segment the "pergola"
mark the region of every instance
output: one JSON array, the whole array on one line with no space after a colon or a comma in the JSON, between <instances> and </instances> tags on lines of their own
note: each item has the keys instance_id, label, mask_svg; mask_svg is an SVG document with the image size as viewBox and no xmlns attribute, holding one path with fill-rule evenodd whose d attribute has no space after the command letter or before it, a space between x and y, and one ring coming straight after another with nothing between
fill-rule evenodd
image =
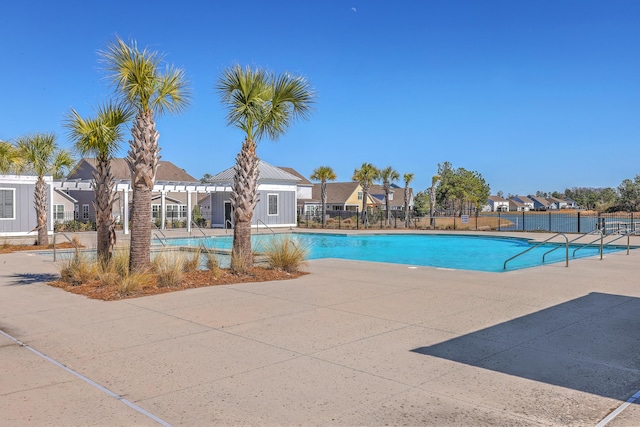
<instances>
[{"instance_id":1,"label":"pergola","mask_svg":"<svg viewBox=\"0 0 640 427\"><path fill-rule=\"evenodd\" d=\"M192 182L180 182L156 181L152 191L161 195L161 220L162 228L165 229L166 211L166 194L170 192L184 192L188 193L187 202L187 231L191 233L192 225L192 211L191 194L195 193L197 198L197 193L204 193L209 194L213 192L230 191L230 187L226 185L215 185L199 184ZM124 234L129 234L129 211L128 207L129 199L129 193L132 189L130 180L116 180L114 190L117 193L122 193L122 198L124 206L123 230ZM92 180L78 180L53 181L52 186L53 189L62 190L85 191L93 191Z\"/></svg>"}]
</instances>

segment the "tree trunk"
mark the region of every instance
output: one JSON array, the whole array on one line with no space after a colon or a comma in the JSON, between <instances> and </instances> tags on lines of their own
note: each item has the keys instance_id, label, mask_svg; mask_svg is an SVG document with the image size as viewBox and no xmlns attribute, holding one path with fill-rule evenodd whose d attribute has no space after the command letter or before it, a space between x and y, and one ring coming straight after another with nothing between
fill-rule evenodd
<instances>
[{"instance_id":1,"label":"tree trunk","mask_svg":"<svg viewBox=\"0 0 640 427\"><path fill-rule=\"evenodd\" d=\"M97 255L98 259L106 262L110 260L112 255L115 244L115 224L112 211L115 195L113 190L114 184L109 159L99 155L96 159L96 172L94 172L94 180L93 184L95 197L94 198L94 208L96 212L97 244Z\"/></svg>"},{"instance_id":2,"label":"tree trunk","mask_svg":"<svg viewBox=\"0 0 640 427\"><path fill-rule=\"evenodd\" d=\"M324 180L321 184L321 191L322 211L321 209L322 214L322 218L321 220L323 229L325 228L326 214L326 202L327 198L326 189L326 183Z\"/></svg>"},{"instance_id":3,"label":"tree trunk","mask_svg":"<svg viewBox=\"0 0 640 427\"><path fill-rule=\"evenodd\" d=\"M408 207L409 199L409 192L408 183L405 187L404 193L404 197L405 217L405 228L408 228L410 224L409 211L409 205Z\"/></svg>"},{"instance_id":4,"label":"tree trunk","mask_svg":"<svg viewBox=\"0 0 640 427\"><path fill-rule=\"evenodd\" d=\"M435 186L432 186L430 190L430 225L431 227L435 227L435 217L434 219L435 213L435 205L436 199Z\"/></svg>"},{"instance_id":5,"label":"tree trunk","mask_svg":"<svg viewBox=\"0 0 640 427\"><path fill-rule=\"evenodd\" d=\"M386 225L390 227L391 222L390 221L390 212L389 197L390 189L387 183L384 187L385 195L385 200L386 220Z\"/></svg>"},{"instance_id":6,"label":"tree trunk","mask_svg":"<svg viewBox=\"0 0 640 427\"><path fill-rule=\"evenodd\" d=\"M367 202L369 191L369 186L367 185L362 185L363 194L362 211L362 222L365 227L368 227L369 223L368 221L367 208Z\"/></svg>"},{"instance_id":7,"label":"tree trunk","mask_svg":"<svg viewBox=\"0 0 640 427\"><path fill-rule=\"evenodd\" d=\"M36 226L38 234L37 243L38 246L48 246L49 242L48 238L47 221L47 198L46 185L43 177L39 176L35 184L34 197L34 202L36 214L37 226Z\"/></svg>"},{"instance_id":8,"label":"tree trunk","mask_svg":"<svg viewBox=\"0 0 640 427\"><path fill-rule=\"evenodd\" d=\"M150 263L151 219L151 193L153 188L155 176L159 158L159 152L158 141L159 135L156 130L152 111L138 113L133 124L132 133L132 139L128 153L127 160L132 175L131 182L133 191L132 202L130 249L130 255L129 270L138 272L148 270Z\"/></svg>"},{"instance_id":9,"label":"tree trunk","mask_svg":"<svg viewBox=\"0 0 640 427\"><path fill-rule=\"evenodd\" d=\"M253 266L253 261L251 241L251 225L254 209L258 201L257 192L257 184L259 172L259 160L256 153L256 146L254 140L247 139L243 142L241 150L236 159L234 184L230 199L234 212L234 235L232 251L232 257L234 261L232 267L238 274Z\"/></svg>"}]
</instances>

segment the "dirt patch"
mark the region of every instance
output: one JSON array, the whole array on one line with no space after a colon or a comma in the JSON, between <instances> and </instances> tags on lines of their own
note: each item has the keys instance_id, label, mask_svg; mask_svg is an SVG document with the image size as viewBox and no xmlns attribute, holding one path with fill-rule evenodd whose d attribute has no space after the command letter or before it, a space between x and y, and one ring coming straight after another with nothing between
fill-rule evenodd
<instances>
[{"instance_id":1,"label":"dirt patch","mask_svg":"<svg viewBox=\"0 0 640 427\"><path fill-rule=\"evenodd\" d=\"M178 285L164 287L158 286L157 274L152 276L149 284L124 294L114 285L105 285L96 279L79 285L75 285L62 281L48 282L49 285L63 289L69 292L82 295L94 299L109 301L140 297L161 294L195 288L224 285L229 285L242 283L272 281L293 279L309 273L303 272L289 273L282 271L258 267L254 267L245 274L239 275L227 269L221 269L214 275L210 270L202 270L184 273L184 277Z\"/></svg>"}]
</instances>

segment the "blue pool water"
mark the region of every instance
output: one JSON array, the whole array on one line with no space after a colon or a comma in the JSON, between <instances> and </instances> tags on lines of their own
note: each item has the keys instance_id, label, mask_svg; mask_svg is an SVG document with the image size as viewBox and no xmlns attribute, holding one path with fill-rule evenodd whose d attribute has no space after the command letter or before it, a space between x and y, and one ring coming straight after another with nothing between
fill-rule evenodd
<instances>
[{"instance_id":1,"label":"blue pool water","mask_svg":"<svg viewBox=\"0 0 640 427\"><path fill-rule=\"evenodd\" d=\"M495 272L502 272L504 261L532 246L526 239L459 235L417 235L413 234L401 235L354 235L293 233L289 235L298 244L308 249L308 259L331 258L381 262L455 269ZM202 245L214 249L230 249L232 245L232 236L179 239L168 239L168 245L187 246L197 246ZM507 269L512 270L541 265L543 254L558 245L545 244L508 263ZM281 237L266 234L252 236L252 243L254 251L260 251L268 240ZM546 256L545 263L564 262L566 253L564 245ZM599 255L598 248L593 246L577 250L575 258L580 258ZM574 247L570 247L570 260L575 259L572 255ZM605 248L605 252L611 252L617 249Z\"/></svg>"}]
</instances>

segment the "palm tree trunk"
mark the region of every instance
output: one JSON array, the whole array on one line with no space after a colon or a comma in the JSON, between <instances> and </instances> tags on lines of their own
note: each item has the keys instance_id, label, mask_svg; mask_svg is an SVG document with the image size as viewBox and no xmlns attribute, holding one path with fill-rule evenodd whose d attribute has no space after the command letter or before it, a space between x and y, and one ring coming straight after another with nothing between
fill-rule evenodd
<instances>
[{"instance_id":1,"label":"palm tree trunk","mask_svg":"<svg viewBox=\"0 0 640 427\"><path fill-rule=\"evenodd\" d=\"M97 253L98 259L105 261L109 261L111 257L115 243L115 225L112 210L115 196L113 191L114 183L110 165L108 157L107 159L99 155L96 159L96 172L94 172L94 191L95 195L94 206L96 213L97 243Z\"/></svg>"},{"instance_id":2,"label":"palm tree trunk","mask_svg":"<svg viewBox=\"0 0 640 427\"><path fill-rule=\"evenodd\" d=\"M430 190L430 226L433 227L435 226L435 217L434 219L435 211L435 205L436 199L435 188L433 185Z\"/></svg>"},{"instance_id":3,"label":"palm tree trunk","mask_svg":"<svg viewBox=\"0 0 640 427\"><path fill-rule=\"evenodd\" d=\"M34 203L36 212L37 228L38 233L37 244L39 246L48 246L49 242L48 238L47 223L47 198L46 185L43 177L39 176L35 184L34 197Z\"/></svg>"},{"instance_id":4,"label":"palm tree trunk","mask_svg":"<svg viewBox=\"0 0 640 427\"><path fill-rule=\"evenodd\" d=\"M363 194L362 211L362 222L365 227L368 227L369 223L368 221L367 208L367 202L369 191L369 187L366 185L362 185Z\"/></svg>"},{"instance_id":5,"label":"palm tree trunk","mask_svg":"<svg viewBox=\"0 0 640 427\"><path fill-rule=\"evenodd\" d=\"M389 226L391 225L390 218L390 214L389 197L390 189L386 184L384 189L385 193L385 200L386 220L386 225Z\"/></svg>"},{"instance_id":6,"label":"palm tree trunk","mask_svg":"<svg viewBox=\"0 0 640 427\"><path fill-rule=\"evenodd\" d=\"M257 192L257 184L259 172L259 160L256 153L256 143L250 139L246 139L243 143L241 150L236 159L234 184L230 199L234 212L234 235L232 251L232 257L235 261L232 267L237 272L242 272L253 266L253 262L251 242L251 225L254 209L258 201Z\"/></svg>"},{"instance_id":7,"label":"palm tree trunk","mask_svg":"<svg viewBox=\"0 0 640 427\"><path fill-rule=\"evenodd\" d=\"M322 211L322 217L321 221L323 230L325 228L326 214L326 201L327 197L326 190L326 181L321 182L321 191Z\"/></svg>"},{"instance_id":8,"label":"palm tree trunk","mask_svg":"<svg viewBox=\"0 0 640 427\"><path fill-rule=\"evenodd\" d=\"M158 139L159 135L156 130L152 111L137 113L132 130L133 139L128 153L127 160L132 176L131 182L133 191L132 202L130 252L130 260L129 267L130 271L146 271L150 265L151 215L151 197L159 156Z\"/></svg>"},{"instance_id":9,"label":"palm tree trunk","mask_svg":"<svg viewBox=\"0 0 640 427\"><path fill-rule=\"evenodd\" d=\"M404 194L404 200L405 220L405 228L408 228L410 223L409 212L409 205L408 207L409 199L409 194L408 183L405 187Z\"/></svg>"}]
</instances>

